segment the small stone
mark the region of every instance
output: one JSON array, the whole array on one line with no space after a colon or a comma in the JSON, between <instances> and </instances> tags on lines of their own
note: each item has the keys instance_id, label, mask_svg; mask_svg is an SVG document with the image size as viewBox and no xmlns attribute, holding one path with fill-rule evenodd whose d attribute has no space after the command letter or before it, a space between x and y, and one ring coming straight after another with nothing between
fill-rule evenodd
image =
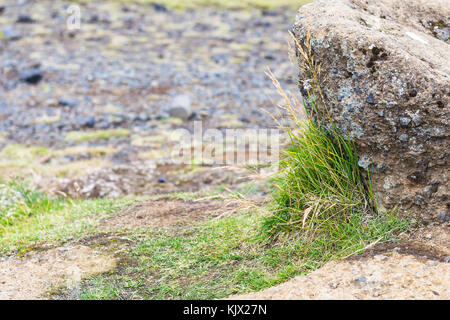
<instances>
[{"instance_id":1,"label":"small stone","mask_svg":"<svg viewBox=\"0 0 450 320\"><path fill-rule=\"evenodd\" d=\"M33 84L34 85L38 83L42 80L43 76L43 75L40 69L38 68L31 68L21 73L20 78L20 80L29 84Z\"/></svg>"},{"instance_id":2,"label":"small stone","mask_svg":"<svg viewBox=\"0 0 450 320\"><path fill-rule=\"evenodd\" d=\"M362 276L361 277L355 278L355 282L366 282L367 281L366 277Z\"/></svg>"},{"instance_id":3,"label":"small stone","mask_svg":"<svg viewBox=\"0 0 450 320\"><path fill-rule=\"evenodd\" d=\"M167 12L168 10L166 6L160 3L153 3L153 7L155 11L160 12Z\"/></svg>"},{"instance_id":4,"label":"small stone","mask_svg":"<svg viewBox=\"0 0 450 320\"><path fill-rule=\"evenodd\" d=\"M438 179L432 179L431 184L431 185L435 186L433 185L439 185L439 183L440 183Z\"/></svg>"},{"instance_id":5,"label":"small stone","mask_svg":"<svg viewBox=\"0 0 450 320\"><path fill-rule=\"evenodd\" d=\"M330 283L329 286L330 288L335 289L337 288L339 284L337 283Z\"/></svg>"},{"instance_id":6,"label":"small stone","mask_svg":"<svg viewBox=\"0 0 450 320\"><path fill-rule=\"evenodd\" d=\"M33 23L36 21L30 16L32 15L26 14L20 14L17 19L16 22L19 23Z\"/></svg>"},{"instance_id":7,"label":"small stone","mask_svg":"<svg viewBox=\"0 0 450 320\"><path fill-rule=\"evenodd\" d=\"M366 98L366 102L370 104L375 104L375 101L373 93L370 93L368 97Z\"/></svg>"},{"instance_id":8,"label":"small stone","mask_svg":"<svg viewBox=\"0 0 450 320\"><path fill-rule=\"evenodd\" d=\"M400 119L400 123L402 127L408 127L409 123L410 125L411 119L406 117L401 117Z\"/></svg>"},{"instance_id":9,"label":"small stone","mask_svg":"<svg viewBox=\"0 0 450 320\"><path fill-rule=\"evenodd\" d=\"M403 134L399 136L399 140L403 142L406 142L408 140L408 136L407 134Z\"/></svg>"},{"instance_id":10,"label":"small stone","mask_svg":"<svg viewBox=\"0 0 450 320\"><path fill-rule=\"evenodd\" d=\"M21 36L20 32L13 28L12 26L8 25L6 26L5 26L0 29L0 40L5 39L3 40L13 41L18 40L22 37Z\"/></svg>"},{"instance_id":11,"label":"small stone","mask_svg":"<svg viewBox=\"0 0 450 320\"><path fill-rule=\"evenodd\" d=\"M367 169L369 166L371 162L369 157L365 156L363 156L362 158L361 156L361 160L360 158L358 162L359 167L364 168L362 169Z\"/></svg>"},{"instance_id":12,"label":"small stone","mask_svg":"<svg viewBox=\"0 0 450 320\"><path fill-rule=\"evenodd\" d=\"M424 196L428 198L430 198L432 194L432 187L430 186L426 186L424 189Z\"/></svg>"},{"instance_id":13,"label":"small stone","mask_svg":"<svg viewBox=\"0 0 450 320\"><path fill-rule=\"evenodd\" d=\"M76 122L76 123L82 127L90 128L94 127L96 122L94 117L90 116L88 117L77 117Z\"/></svg>"},{"instance_id":14,"label":"small stone","mask_svg":"<svg viewBox=\"0 0 450 320\"><path fill-rule=\"evenodd\" d=\"M99 19L99 15L94 13L94 14L91 15L88 21L88 23L95 23L99 22L100 18Z\"/></svg>"},{"instance_id":15,"label":"small stone","mask_svg":"<svg viewBox=\"0 0 450 320\"><path fill-rule=\"evenodd\" d=\"M412 118L412 120L416 126L419 126L422 122L422 118L420 116L416 115L415 114Z\"/></svg>"},{"instance_id":16,"label":"small stone","mask_svg":"<svg viewBox=\"0 0 450 320\"><path fill-rule=\"evenodd\" d=\"M65 106L70 107L74 107L79 104L78 103L78 102L73 100L59 99L58 101L58 105L60 106L67 107Z\"/></svg>"},{"instance_id":17,"label":"small stone","mask_svg":"<svg viewBox=\"0 0 450 320\"><path fill-rule=\"evenodd\" d=\"M151 119L149 115L148 117L148 115L144 113L141 113L135 117L135 120L138 121L143 121L143 122L147 121Z\"/></svg>"},{"instance_id":18,"label":"small stone","mask_svg":"<svg viewBox=\"0 0 450 320\"><path fill-rule=\"evenodd\" d=\"M414 199L414 203L419 206L425 205L427 203L423 197L419 195L416 195Z\"/></svg>"},{"instance_id":19,"label":"small stone","mask_svg":"<svg viewBox=\"0 0 450 320\"><path fill-rule=\"evenodd\" d=\"M175 97L171 105L171 107L169 111L170 116L173 117L182 118L180 119L186 120L190 118L192 114L191 107L191 100L189 96L187 95L180 95Z\"/></svg>"},{"instance_id":20,"label":"small stone","mask_svg":"<svg viewBox=\"0 0 450 320\"><path fill-rule=\"evenodd\" d=\"M450 221L450 214L444 212L440 212L437 217L439 217L437 218L444 222Z\"/></svg>"}]
</instances>

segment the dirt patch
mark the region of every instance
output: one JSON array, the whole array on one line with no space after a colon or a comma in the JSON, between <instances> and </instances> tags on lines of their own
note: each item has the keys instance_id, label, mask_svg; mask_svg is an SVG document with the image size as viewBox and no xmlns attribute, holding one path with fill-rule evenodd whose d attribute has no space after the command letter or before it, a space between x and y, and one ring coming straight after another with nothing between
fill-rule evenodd
<instances>
[{"instance_id":1,"label":"dirt patch","mask_svg":"<svg viewBox=\"0 0 450 320\"><path fill-rule=\"evenodd\" d=\"M19 257L8 257L5 261L0 261L0 299L4 300L7 299L41 299L48 298L46 293L53 287L65 285L68 286L74 286L84 277L113 270L117 264L115 258L105 256L86 246L80 246L68 247L70 246L50 249L45 251L39 251L31 252Z\"/></svg>"},{"instance_id":2,"label":"dirt patch","mask_svg":"<svg viewBox=\"0 0 450 320\"><path fill-rule=\"evenodd\" d=\"M119 214L105 221L104 226L122 229L122 228L129 229L141 227L167 226L184 224L209 218L217 217L231 214L247 205L242 201L232 199L224 200L199 199L195 200L174 200L166 198L159 199L143 202L125 209Z\"/></svg>"},{"instance_id":3,"label":"dirt patch","mask_svg":"<svg viewBox=\"0 0 450 320\"><path fill-rule=\"evenodd\" d=\"M217 168L205 167L195 170L190 165L168 164L157 164L153 162L140 162L117 165L110 168L105 168L93 171L82 177L76 178L41 179L38 187L50 193L57 194L65 194L73 198L100 198L104 197L115 198L132 194L137 195L147 195L166 194L180 192L194 192L216 188L222 185L226 185L230 188L249 181L251 172L238 168Z\"/></svg>"},{"instance_id":4,"label":"dirt patch","mask_svg":"<svg viewBox=\"0 0 450 320\"><path fill-rule=\"evenodd\" d=\"M450 256L450 230L448 225L429 225L429 226L409 231L406 235L405 233L398 242L392 242L382 243L366 250L360 255L351 257L348 259L363 259L381 254L385 254L393 251L405 255L410 255L414 256L419 260L432 260L443 261Z\"/></svg>"},{"instance_id":5,"label":"dirt patch","mask_svg":"<svg viewBox=\"0 0 450 320\"><path fill-rule=\"evenodd\" d=\"M448 256L450 256L450 223L446 223L442 224L431 224L427 226L423 227L419 229L410 231L405 237L411 241L426 245L434 249L443 253Z\"/></svg>"}]
</instances>

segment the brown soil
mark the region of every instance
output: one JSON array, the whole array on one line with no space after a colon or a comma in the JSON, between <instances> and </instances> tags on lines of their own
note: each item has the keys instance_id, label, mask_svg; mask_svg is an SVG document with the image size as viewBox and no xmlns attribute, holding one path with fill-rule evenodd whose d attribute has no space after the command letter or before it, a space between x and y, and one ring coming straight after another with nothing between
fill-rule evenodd
<instances>
[{"instance_id":1,"label":"brown soil","mask_svg":"<svg viewBox=\"0 0 450 320\"><path fill-rule=\"evenodd\" d=\"M82 278L95 274L111 271L115 268L116 263L116 259L104 255L86 246L77 246L73 247L62 247L39 251L30 252L22 256L10 257L5 260L0 262L0 299L41 299L48 298L47 293L51 288L64 285L70 287L76 286Z\"/></svg>"}]
</instances>

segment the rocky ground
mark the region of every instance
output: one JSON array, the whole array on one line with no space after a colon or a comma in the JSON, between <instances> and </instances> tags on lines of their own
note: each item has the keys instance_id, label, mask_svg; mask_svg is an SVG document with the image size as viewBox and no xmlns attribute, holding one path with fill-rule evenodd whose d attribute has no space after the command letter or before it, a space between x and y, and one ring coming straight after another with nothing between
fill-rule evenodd
<instances>
[{"instance_id":1,"label":"rocky ground","mask_svg":"<svg viewBox=\"0 0 450 320\"><path fill-rule=\"evenodd\" d=\"M270 81L264 73L266 67L271 68L285 88L295 90L294 72L289 61L287 47L288 31L293 21L293 13L283 8L267 11L210 9L175 11L154 5L119 5L113 2L98 2L81 7L81 30L69 31L66 25L68 3L60 1L25 1L20 5L8 0L0 17L3 32L0 41L0 147L5 147L0 161L5 169L1 171L1 176L28 175L32 170L40 179L34 179L40 187L75 194L74 182L78 183L81 196L118 196L126 194L139 194L154 188L154 181L173 183L167 172L181 169L170 165L168 145L179 143L180 137L170 135L175 128L192 128L195 120L201 120L204 128L249 128L274 126L274 122L264 110L273 110L278 98ZM88 174L93 168L97 173Z\"/></svg>"},{"instance_id":2,"label":"rocky ground","mask_svg":"<svg viewBox=\"0 0 450 320\"><path fill-rule=\"evenodd\" d=\"M69 195L73 199L120 198L126 196L163 196L131 205L111 216L87 217L99 224L96 235L79 239L71 236L58 243L32 245L0 258L0 299L79 298L80 279L97 274L108 275L126 268L123 253L132 250L142 239L126 230L154 227L172 227L187 235L186 226L205 219L228 217L240 208L258 205L266 201L268 192L263 169L238 166L220 167L172 163L170 156L171 148L181 143L181 137L172 134L178 127L193 131L194 121L201 120L204 128L271 128L276 124L264 110L273 112L280 100L264 70L269 67L285 89L296 93L295 74L288 55L288 32L294 20L295 10L289 8L229 10L214 8L176 11L161 5L122 5L109 1L97 1L82 6L81 29L70 31L66 26L68 1L21 1L5 0L0 6L0 179L24 179L32 185L49 193ZM246 298L448 298L448 238L439 245L439 253L428 254L432 249L401 251L393 248L355 260L334 262L310 275ZM366 290L375 281L387 291ZM307 291L296 291L300 283L307 283ZM431 238L444 232L431 228ZM393 287L401 287L402 294L397 295ZM341 291L349 285L360 288ZM316 274L327 273L326 280ZM416 288L410 287L411 281L418 283ZM382 270L375 272L380 264L384 265ZM137 298L131 294L124 298Z\"/></svg>"}]
</instances>

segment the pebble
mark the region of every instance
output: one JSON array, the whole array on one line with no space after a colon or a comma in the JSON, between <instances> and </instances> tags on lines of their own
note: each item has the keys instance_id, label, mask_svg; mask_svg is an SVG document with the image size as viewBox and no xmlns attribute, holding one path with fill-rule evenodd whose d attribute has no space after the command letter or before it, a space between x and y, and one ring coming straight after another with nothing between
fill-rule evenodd
<instances>
[{"instance_id":1,"label":"pebble","mask_svg":"<svg viewBox=\"0 0 450 320\"><path fill-rule=\"evenodd\" d=\"M438 215L438 217L441 221L445 222L450 221L450 214L444 212L440 212Z\"/></svg>"},{"instance_id":2,"label":"pebble","mask_svg":"<svg viewBox=\"0 0 450 320\"><path fill-rule=\"evenodd\" d=\"M16 22L19 23L33 23L36 21L30 16L32 15L26 14L20 14L17 19Z\"/></svg>"},{"instance_id":3,"label":"pebble","mask_svg":"<svg viewBox=\"0 0 450 320\"><path fill-rule=\"evenodd\" d=\"M375 104L375 101L373 93L370 93L368 97L366 98L366 102L370 104Z\"/></svg>"},{"instance_id":4,"label":"pebble","mask_svg":"<svg viewBox=\"0 0 450 320\"><path fill-rule=\"evenodd\" d=\"M422 118L420 116L416 115L415 114L412 118L412 120L416 126L419 126L422 122Z\"/></svg>"},{"instance_id":5,"label":"pebble","mask_svg":"<svg viewBox=\"0 0 450 320\"><path fill-rule=\"evenodd\" d=\"M43 79L43 75L40 69L38 68L31 68L33 69L29 69L21 73L20 78L20 80L29 84L33 84L34 85L38 83Z\"/></svg>"},{"instance_id":6,"label":"pebble","mask_svg":"<svg viewBox=\"0 0 450 320\"><path fill-rule=\"evenodd\" d=\"M15 29L11 26L10 25L6 25L0 29L0 40L3 39L11 41L19 40L21 37L21 35L19 31Z\"/></svg>"},{"instance_id":7,"label":"pebble","mask_svg":"<svg viewBox=\"0 0 450 320\"><path fill-rule=\"evenodd\" d=\"M153 3L153 7L155 11L160 12L167 12L168 10L166 6L160 3Z\"/></svg>"},{"instance_id":8,"label":"pebble","mask_svg":"<svg viewBox=\"0 0 450 320\"><path fill-rule=\"evenodd\" d=\"M94 117L90 116L86 117L80 117L82 116L75 118L76 123L82 127L90 128L94 127L96 122Z\"/></svg>"},{"instance_id":9,"label":"pebble","mask_svg":"<svg viewBox=\"0 0 450 320\"><path fill-rule=\"evenodd\" d=\"M411 119L406 117L401 117L400 119L400 123L402 127L408 127L409 123L410 125Z\"/></svg>"},{"instance_id":10,"label":"pebble","mask_svg":"<svg viewBox=\"0 0 450 320\"><path fill-rule=\"evenodd\" d=\"M172 102L171 107L169 111L170 116L173 117L182 118L180 119L186 120L190 118L192 114L191 107L191 98L187 95L179 95L174 98Z\"/></svg>"},{"instance_id":11,"label":"pebble","mask_svg":"<svg viewBox=\"0 0 450 320\"><path fill-rule=\"evenodd\" d=\"M59 99L58 101L58 105L60 106L67 107L65 106L70 107L74 107L78 105L78 102L73 100Z\"/></svg>"},{"instance_id":12,"label":"pebble","mask_svg":"<svg viewBox=\"0 0 450 320\"><path fill-rule=\"evenodd\" d=\"M424 189L424 196L428 198L430 198L432 194L432 187L430 186L426 186Z\"/></svg>"}]
</instances>

